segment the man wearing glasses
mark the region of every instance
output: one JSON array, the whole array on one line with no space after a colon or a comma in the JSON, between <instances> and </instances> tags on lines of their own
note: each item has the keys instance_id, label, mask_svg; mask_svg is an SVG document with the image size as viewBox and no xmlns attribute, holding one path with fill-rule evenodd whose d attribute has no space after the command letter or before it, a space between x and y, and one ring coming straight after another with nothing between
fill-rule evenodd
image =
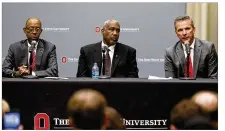
<instances>
[{"instance_id":1,"label":"man wearing glasses","mask_svg":"<svg viewBox=\"0 0 225 131\"><path fill-rule=\"evenodd\" d=\"M3 77L20 77L28 75L38 76L39 77L54 76L58 76L58 68L56 54L56 46L53 44L45 40L39 38L42 31L41 21L37 18L33 17L27 20L25 26L23 30L26 35L27 39L11 44L9 48L7 56L6 56L2 66L2 73Z\"/></svg>"}]
</instances>

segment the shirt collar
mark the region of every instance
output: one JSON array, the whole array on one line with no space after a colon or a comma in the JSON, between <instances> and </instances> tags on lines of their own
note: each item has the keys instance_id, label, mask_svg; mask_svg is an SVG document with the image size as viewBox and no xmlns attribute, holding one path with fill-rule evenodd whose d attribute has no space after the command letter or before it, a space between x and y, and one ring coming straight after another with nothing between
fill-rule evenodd
<instances>
[{"instance_id":1,"label":"shirt collar","mask_svg":"<svg viewBox=\"0 0 225 131\"><path fill-rule=\"evenodd\" d=\"M115 46L117 44L111 45L109 48L108 45L106 45L102 40L101 47L107 46L108 47L109 50L110 48L110 51L114 52Z\"/></svg>"},{"instance_id":2,"label":"shirt collar","mask_svg":"<svg viewBox=\"0 0 225 131\"><path fill-rule=\"evenodd\" d=\"M27 39L27 43L28 47L31 47L31 45ZM36 49L38 45L38 40L36 46L35 44L35 49Z\"/></svg>"},{"instance_id":3,"label":"shirt collar","mask_svg":"<svg viewBox=\"0 0 225 131\"><path fill-rule=\"evenodd\" d=\"M190 47L192 49L194 49L195 41L195 37ZM185 44L182 43L182 46L185 51L186 46L185 48Z\"/></svg>"}]
</instances>

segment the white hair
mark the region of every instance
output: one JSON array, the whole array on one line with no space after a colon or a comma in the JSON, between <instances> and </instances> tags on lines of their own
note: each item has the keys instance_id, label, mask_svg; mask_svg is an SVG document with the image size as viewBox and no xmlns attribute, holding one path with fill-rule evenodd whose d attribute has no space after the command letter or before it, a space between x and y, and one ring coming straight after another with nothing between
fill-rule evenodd
<instances>
[{"instance_id":1,"label":"white hair","mask_svg":"<svg viewBox=\"0 0 225 131\"><path fill-rule=\"evenodd\" d=\"M107 19L104 23L103 28L108 24L111 22L120 23L116 20L112 19L108 20Z\"/></svg>"}]
</instances>

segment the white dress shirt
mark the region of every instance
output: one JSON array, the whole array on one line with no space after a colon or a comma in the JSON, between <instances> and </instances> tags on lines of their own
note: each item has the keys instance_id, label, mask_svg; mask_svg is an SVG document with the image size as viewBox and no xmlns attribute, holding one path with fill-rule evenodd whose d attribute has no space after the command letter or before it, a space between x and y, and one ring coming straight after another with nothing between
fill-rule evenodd
<instances>
[{"instance_id":1,"label":"white dress shirt","mask_svg":"<svg viewBox=\"0 0 225 131\"><path fill-rule=\"evenodd\" d=\"M195 38L190 46L190 53L192 64L192 68L195 68L193 66L194 54L194 50ZM185 60L187 56L185 44L182 44L185 56Z\"/></svg>"}]
</instances>

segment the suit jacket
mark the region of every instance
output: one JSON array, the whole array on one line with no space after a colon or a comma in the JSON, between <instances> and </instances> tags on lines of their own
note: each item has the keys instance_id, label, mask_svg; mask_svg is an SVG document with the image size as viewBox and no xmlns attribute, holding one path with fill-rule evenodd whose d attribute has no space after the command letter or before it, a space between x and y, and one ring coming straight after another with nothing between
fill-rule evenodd
<instances>
[{"instance_id":1,"label":"suit jacket","mask_svg":"<svg viewBox=\"0 0 225 131\"><path fill-rule=\"evenodd\" d=\"M133 48L126 45L120 43L116 43L113 59L111 66L111 77L131 77L138 78L138 71L136 59L136 50ZM82 47L80 50L79 64L78 65L77 77L91 77L92 75L92 68L95 62L96 62L99 68L100 73L101 73L102 63L102 59L101 42L96 43L92 44Z\"/></svg>"},{"instance_id":2,"label":"suit jacket","mask_svg":"<svg viewBox=\"0 0 225 131\"><path fill-rule=\"evenodd\" d=\"M40 77L53 76L58 76L58 68L56 54L56 47L54 44L50 43L49 42L42 39L39 39L39 40L36 52L36 70L35 72L36 76ZM4 62L2 66L2 72L3 77L11 77L13 72L17 71L19 66L26 65L28 66L28 49L27 40L23 40L18 42L17 42L10 45L7 56L5 58Z\"/></svg>"},{"instance_id":3,"label":"suit jacket","mask_svg":"<svg viewBox=\"0 0 225 131\"><path fill-rule=\"evenodd\" d=\"M215 47L213 43L208 41L197 39L199 38L195 38L194 53L193 68L194 66L194 77L197 78L217 78L218 70L218 57L216 52ZM166 77L171 77L175 78L184 77L185 57L184 51L183 49L182 44L179 40L175 45L170 47L165 50L165 60L164 64L165 74Z\"/></svg>"}]
</instances>

